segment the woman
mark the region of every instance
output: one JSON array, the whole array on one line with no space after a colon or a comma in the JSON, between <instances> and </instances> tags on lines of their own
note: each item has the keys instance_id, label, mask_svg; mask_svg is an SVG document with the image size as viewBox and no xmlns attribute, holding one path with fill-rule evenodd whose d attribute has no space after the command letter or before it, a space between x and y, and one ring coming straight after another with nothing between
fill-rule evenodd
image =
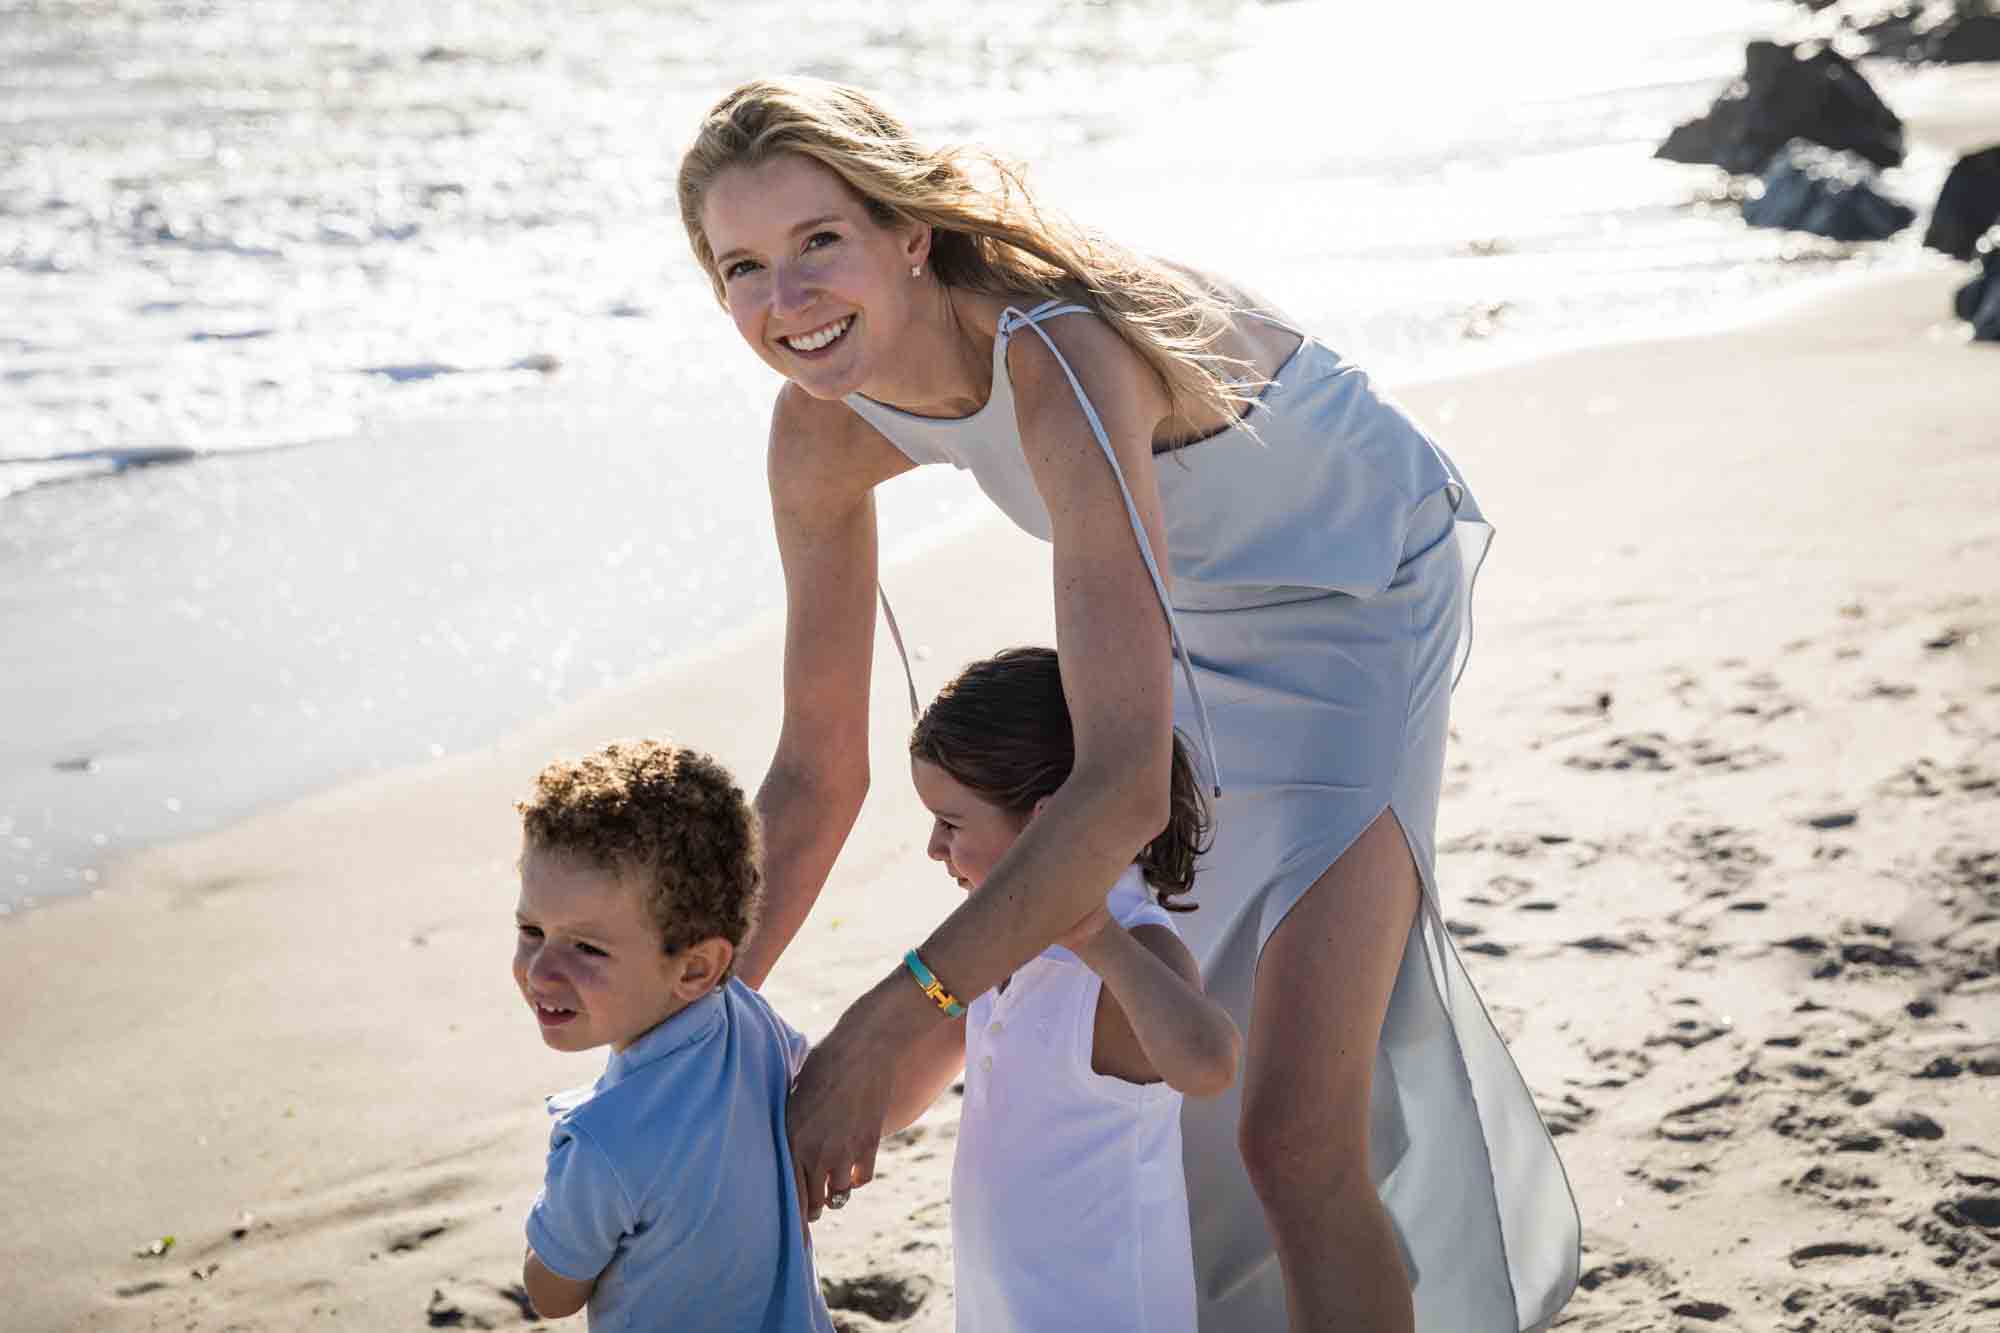
<instances>
[{"instance_id":1,"label":"woman","mask_svg":"<svg viewBox=\"0 0 2000 1333\"><path fill-rule=\"evenodd\" d=\"M1053 545L1055 620L1077 742L1073 772L976 893L843 1016L800 1074L790 1122L811 1216L868 1182L896 1070L951 1034L949 1016L1075 925L1166 821L1174 722L1200 737L1217 787L1216 832L1186 934L1211 992L1247 1034L1238 1090L1188 1111L1183 1125L1203 1329L1518 1329L1545 1324L1575 1285L1578 1222L1536 1109L1453 953L1436 907L1434 829L1449 693L1465 633L1469 578L1487 531L1449 462L1353 368L1230 285L1139 257L1038 209L1016 175L982 154L930 150L861 91L801 79L744 85L712 109L681 165L680 206L694 251L746 343L786 379L773 410L768 470L788 603L782 736L757 802L767 831L768 908L741 972L758 982L805 917L859 809L866 786L866 709L875 591L874 486L922 462L965 465L1006 514Z\"/></svg>"}]
</instances>

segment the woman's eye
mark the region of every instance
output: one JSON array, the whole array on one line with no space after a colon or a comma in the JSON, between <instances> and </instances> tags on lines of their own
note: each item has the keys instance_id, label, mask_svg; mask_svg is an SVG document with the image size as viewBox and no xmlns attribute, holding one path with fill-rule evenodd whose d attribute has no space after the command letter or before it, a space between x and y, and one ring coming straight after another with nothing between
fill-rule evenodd
<instances>
[{"instance_id":1,"label":"woman's eye","mask_svg":"<svg viewBox=\"0 0 2000 1333\"><path fill-rule=\"evenodd\" d=\"M753 271L757 268L755 261L744 259L740 259L731 262L722 270L725 281L733 279Z\"/></svg>"},{"instance_id":2,"label":"woman's eye","mask_svg":"<svg viewBox=\"0 0 2000 1333\"><path fill-rule=\"evenodd\" d=\"M579 942L576 947L577 951L588 956L599 957L607 956L604 950L591 944Z\"/></svg>"},{"instance_id":3,"label":"woman's eye","mask_svg":"<svg viewBox=\"0 0 2000 1333\"><path fill-rule=\"evenodd\" d=\"M808 250L819 248L839 240L839 235L831 231L823 230L814 233L808 237L804 248Z\"/></svg>"},{"instance_id":4,"label":"woman's eye","mask_svg":"<svg viewBox=\"0 0 2000 1333\"><path fill-rule=\"evenodd\" d=\"M526 925L517 925L517 932L521 938L529 940L541 940L543 932L537 927Z\"/></svg>"}]
</instances>

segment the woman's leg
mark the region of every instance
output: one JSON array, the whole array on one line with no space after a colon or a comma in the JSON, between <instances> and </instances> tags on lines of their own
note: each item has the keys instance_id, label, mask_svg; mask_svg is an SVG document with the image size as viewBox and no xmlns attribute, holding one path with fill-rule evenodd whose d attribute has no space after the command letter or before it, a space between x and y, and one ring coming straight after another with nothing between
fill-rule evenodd
<instances>
[{"instance_id":1,"label":"woman's leg","mask_svg":"<svg viewBox=\"0 0 2000 1333\"><path fill-rule=\"evenodd\" d=\"M1292 1333L1409 1333L1414 1328L1411 1295L1397 1236L1371 1180L1368 1134L1371 1082L1379 1036L1421 893L1418 871L1398 822L1386 809L1304 895L1265 943L1257 969L1245 1067L1239 1145L1252 1183L1264 1207L1284 1276Z\"/></svg>"}]
</instances>

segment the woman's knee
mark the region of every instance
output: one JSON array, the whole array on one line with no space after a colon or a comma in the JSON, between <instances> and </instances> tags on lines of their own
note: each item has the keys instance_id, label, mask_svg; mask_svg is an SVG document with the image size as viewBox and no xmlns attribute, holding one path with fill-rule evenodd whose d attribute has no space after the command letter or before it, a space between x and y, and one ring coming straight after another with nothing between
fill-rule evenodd
<instances>
[{"instance_id":1,"label":"woman's knee","mask_svg":"<svg viewBox=\"0 0 2000 1333\"><path fill-rule=\"evenodd\" d=\"M1238 1128L1238 1147L1253 1187L1269 1208L1296 1197L1318 1204L1356 1189L1371 1189L1365 1097L1358 1109L1308 1105L1281 1092L1259 1097L1252 1088L1246 1092Z\"/></svg>"}]
</instances>

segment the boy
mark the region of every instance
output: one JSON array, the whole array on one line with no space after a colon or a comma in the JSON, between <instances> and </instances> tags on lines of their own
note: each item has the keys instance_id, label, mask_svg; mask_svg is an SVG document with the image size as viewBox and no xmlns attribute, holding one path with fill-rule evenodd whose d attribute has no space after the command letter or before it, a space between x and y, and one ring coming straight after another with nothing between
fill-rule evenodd
<instances>
[{"instance_id":1,"label":"boy","mask_svg":"<svg viewBox=\"0 0 2000 1333\"><path fill-rule=\"evenodd\" d=\"M524 834L513 975L549 1046L568 1052L610 1046L608 1066L596 1084L548 1099L553 1125L544 1186L529 1212L523 1281L533 1305L546 1318L588 1308L592 1333L632 1329L747 1333L833 1333L807 1245L785 1130L785 1100L808 1043L730 972L733 957L754 922L762 891L759 830L742 792L713 757L657 741L616 743L580 761L554 763L539 774L530 800L519 804Z\"/></svg>"}]
</instances>

